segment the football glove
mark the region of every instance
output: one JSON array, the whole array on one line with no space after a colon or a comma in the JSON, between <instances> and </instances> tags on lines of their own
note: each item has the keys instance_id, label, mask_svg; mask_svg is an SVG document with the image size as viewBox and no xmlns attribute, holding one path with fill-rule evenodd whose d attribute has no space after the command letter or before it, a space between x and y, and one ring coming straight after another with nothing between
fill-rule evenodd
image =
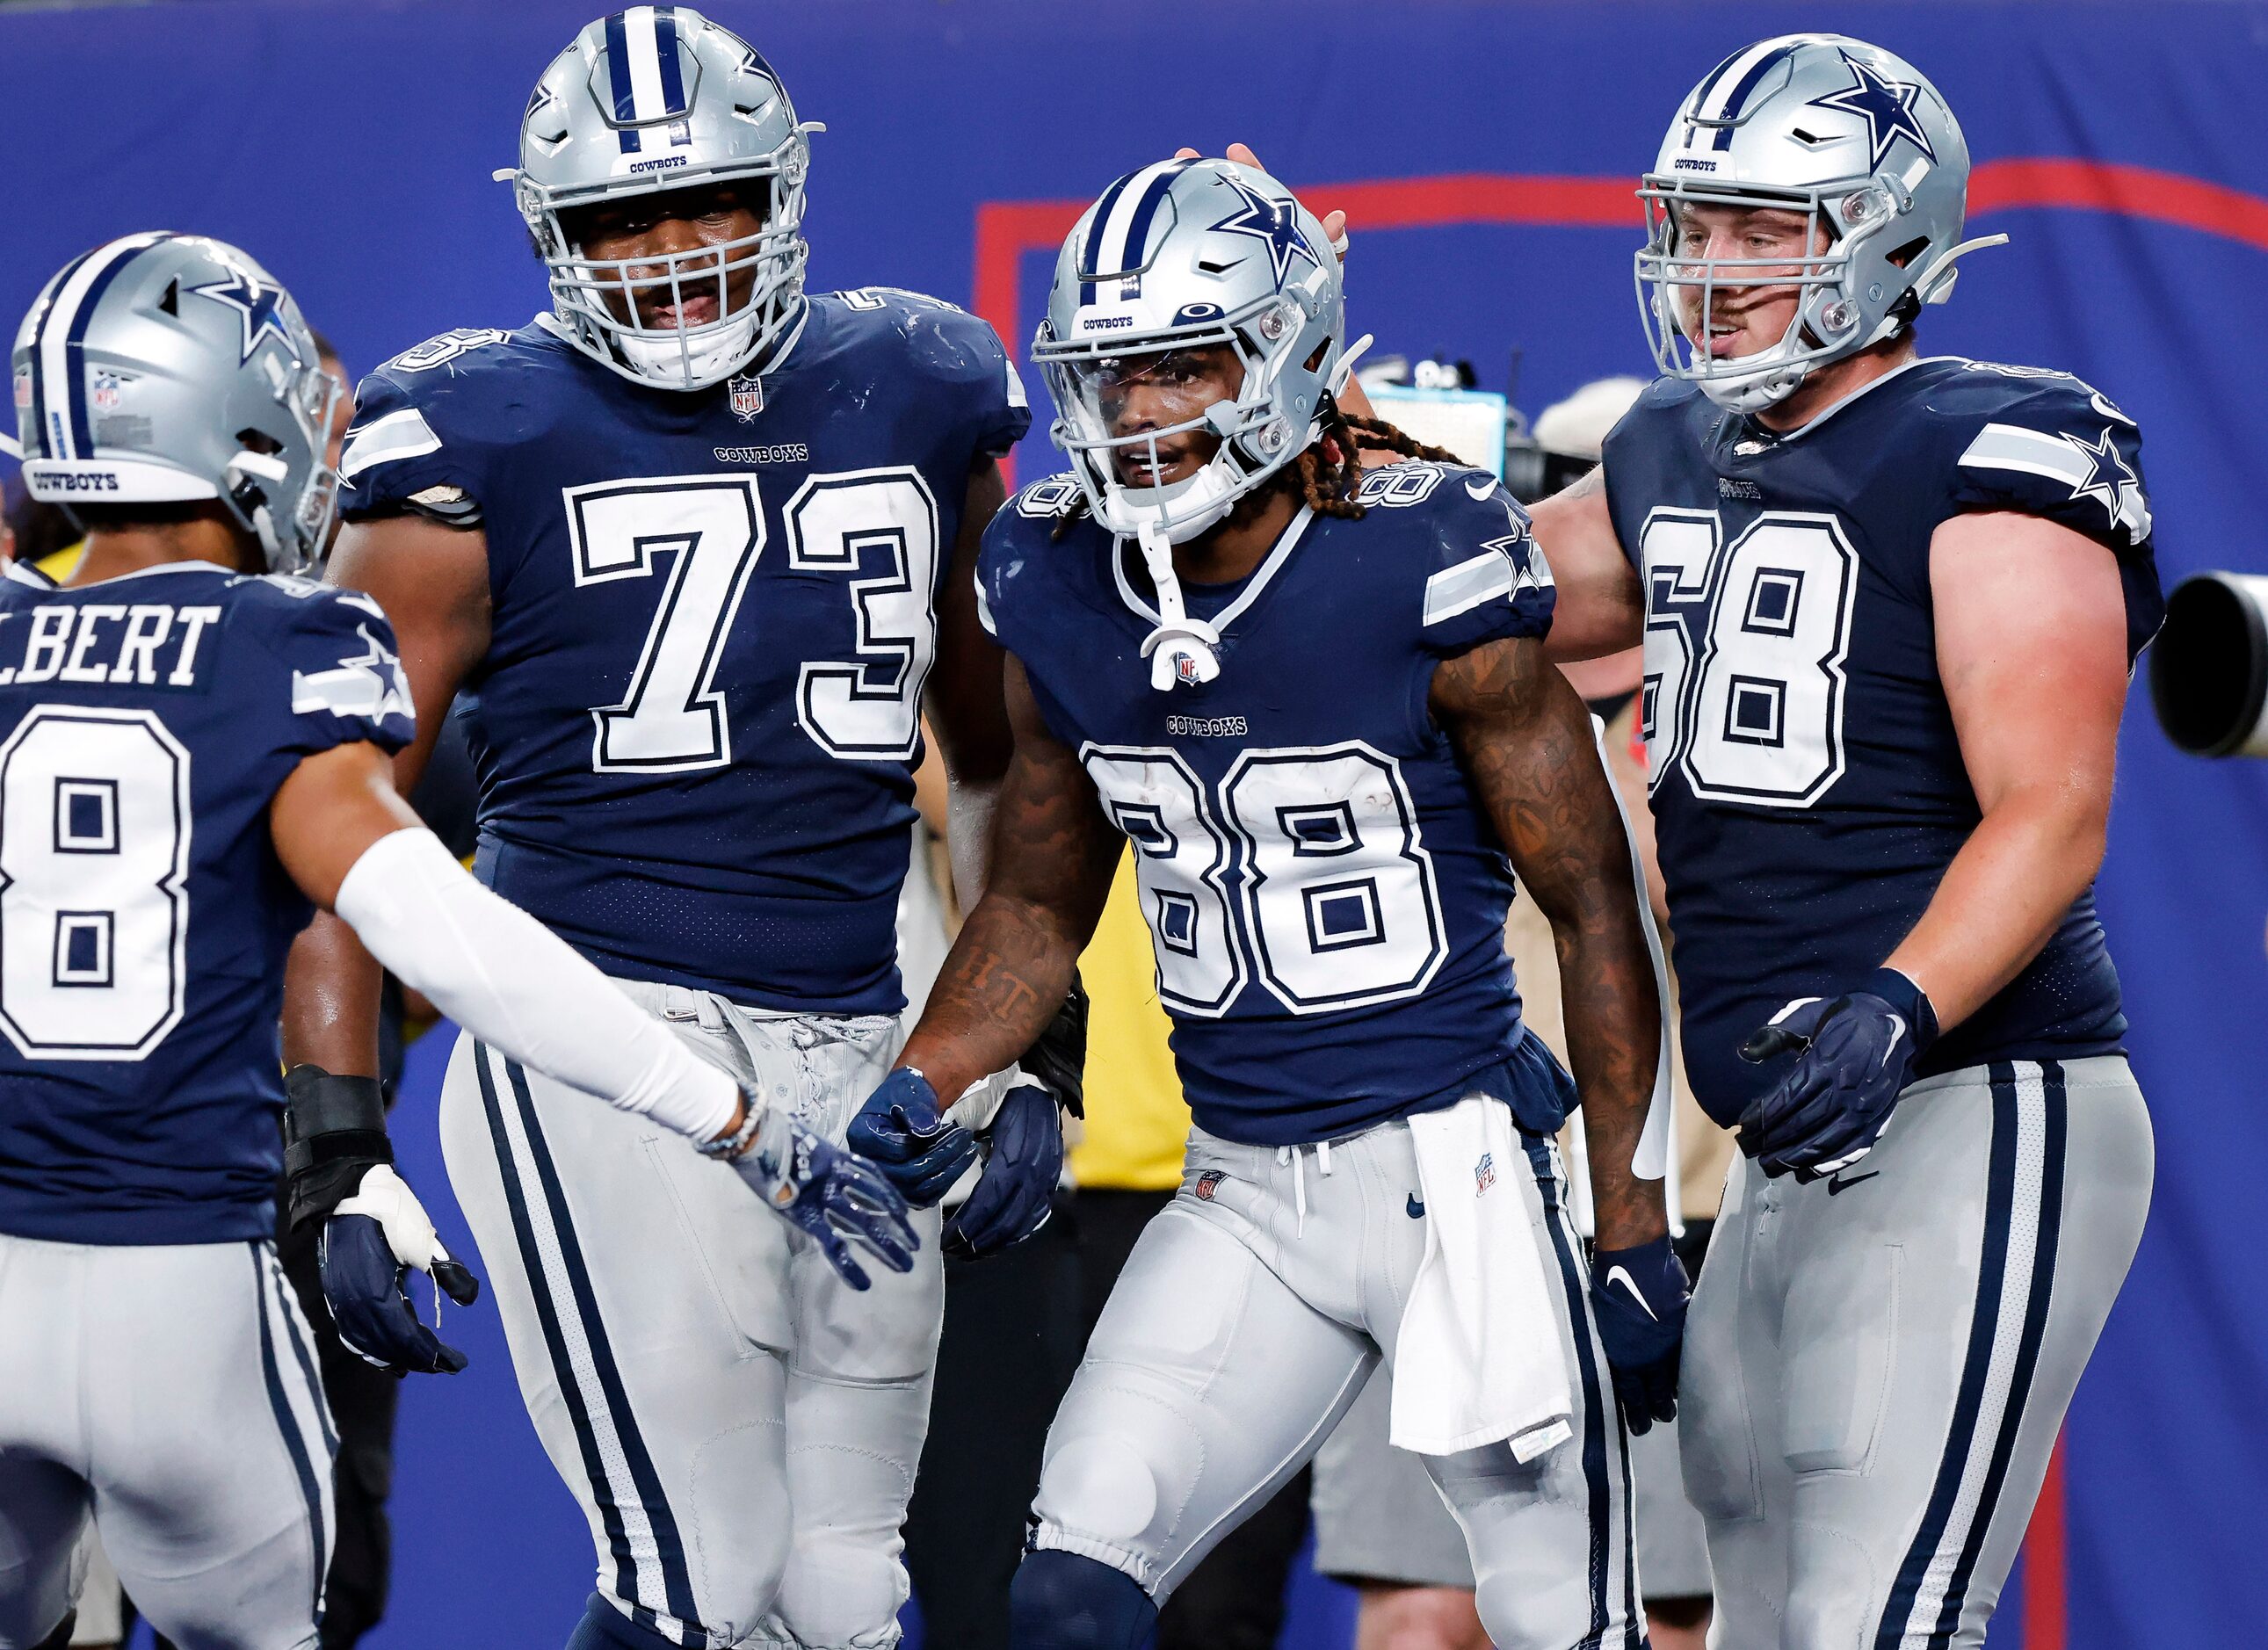
<instances>
[{"instance_id":1,"label":"football glove","mask_svg":"<svg viewBox=\"0 0 2268 1650\"><path fill-rule=\"evenodd\" d=\"M419 1320L403 1286L411 1268L426 1272L452 1300L468 1307L476 1300L480 1285L470 1271L448 1255L420 1202L389 1164L368 1167L353 1194L336 1204L320 1232L318 1251L322 1291L342 1344L365 1361L394 1373L455 1373L466 1367L467 1357Z\"/></svg>"},{"instance_id":2,"label":"football glove","mask_svg":"<svg viewBox=\"0 0 2268 1650\"><path fill-rule=\"evenodd\" d=\"M1882 968L1861 989L1831 999L1801 998L1791 1002L1748 1039L1739 1052L1755 1064L1793 1052L1797 1061L1780 1080L1751 1102L1740 1119L1739 1145L1774 1178L1793 1172L1801 1182L1829 1175L1861 1160L1877 1143L1900 1094L1912 1079L1914 1066L1939 1035L1936 1016L1926 995L1903 973Z\"/></svg>"},{"instance_id":3,"label":"football glove","mask_svg":"<svg viewBox=\"0 0 2268 1650\"><path fill-rule=\"evenodd\" d=\"M1053 1092L1060 1105L1074 1117L1083 1116L1084 1073L1088 1042L1089 998L1075 970L1064 1001L1044 1030L1018 1063L1022 1072Z\"/></svg>"},{"instance_id":4,"label":"football glove","mask_svg":"<svg viewBox=\"0 0 2268 1650\"><path fill-rule=\"evenodd\" d=\"M924 1208L936 1205L977 1158L979 1146L971 1130L946 1117L934 1089L919 1071L903 1066L890 1072L853 1117L846 1133L850 1150L871 1160L911 1205Z\"/></svg>"},{"instance_id":5,"label":"football glove","mask_svg":"<svg viewBox=\"0 0 2268 1650\"><path fill-rule=\"evenodd\" d=\"M1626 1428L1633 1434L1645 1434L1655 1422L1675 1419L1689 1284L1668 1234L1636 1248L1599 1250L1593 1256L1590 1289L1594 1321L1610 1369L1617 1401Z\"/></svg>"},{"instance_id":6,"label":"football glove","mask_svg":"<svg viewBox=\"0 0 2268 1650\"><path fill-rule=\"evenodd\" d=\"M753 1144L726 1160L770 1207L818 1243L834 1268L853 1289L870 1289L871 1278L852 1251L852 1242L866 1249L892 1271L909 1272L918 1244L903 1198L889 1182L855 1153L841 1150L783 1111L765 1116Z\"/></svg>"},{"instance_id":7,"label":"football glove","mask_svg":"<svg viewBox=\"0 0 2268 1650\"><path fill-rule=\"evenodd\" d=\"M944 1252L962 1258L980 1258L1015 1246L1037 1234L1050 1218L1063 1165L1064 1147L1061 1111L1051 1091L1036 1084L1021 1084L1010 1091L981 1138L985 1165L976 1185L944 1228Z\"/></svg>"}]
</instances>

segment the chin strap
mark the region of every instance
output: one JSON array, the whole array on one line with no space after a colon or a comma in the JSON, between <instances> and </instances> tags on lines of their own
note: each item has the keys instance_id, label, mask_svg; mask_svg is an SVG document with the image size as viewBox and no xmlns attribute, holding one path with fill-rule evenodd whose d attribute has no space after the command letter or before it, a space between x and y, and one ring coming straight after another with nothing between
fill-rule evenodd
<instances>
[{"instance_id":1,"label":"chin strap","mask_svg":"<svg viewBox=\"0 0 2268 1650\"><path fill-rule=\"evenodd\" d=\"M1152 687L1158 691L1169 691L1179 683L1201 684L1216 679L1220 672L1218 631L1209 623L1188 615L1172 560L1171 546L1153 523L1144 521L1138 529L1138 542L1146 571L1155 589L1161 623L1144 641L1140 653L1152 660Z\"/></svg>"}]
</instances>

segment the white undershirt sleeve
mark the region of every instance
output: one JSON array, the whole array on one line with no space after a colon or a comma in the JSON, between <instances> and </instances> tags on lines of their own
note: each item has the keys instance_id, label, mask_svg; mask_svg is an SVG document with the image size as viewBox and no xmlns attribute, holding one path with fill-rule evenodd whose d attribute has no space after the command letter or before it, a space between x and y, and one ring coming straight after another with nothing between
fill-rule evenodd
<instances>
[{"instance_id":1,"label":"white undershirt sleeve","mask_svg":"<svg viewBox=\"0 0 2268 1650\"><path fill-rule=\"evenodd\" d=\"M430 830L410 828L385 836L362 854L342 883L334 908L381 963L468 1032L520 1063L702 1142L723 1131L740 1100L738 1086L726 1072L702 1060L666 1028L638 1009L592 965L532 917L471 878Z\"/></svg>"}]
</instances>

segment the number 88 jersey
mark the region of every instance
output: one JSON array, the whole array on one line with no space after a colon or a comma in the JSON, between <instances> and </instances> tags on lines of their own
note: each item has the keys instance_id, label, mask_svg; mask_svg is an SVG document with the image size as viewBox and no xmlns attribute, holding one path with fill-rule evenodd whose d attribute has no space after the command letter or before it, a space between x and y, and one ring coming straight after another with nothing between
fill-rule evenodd
<instances>
[{"instance_id":1,"label":"number 88 jersey","mask_svg":"<svg viewBox=\"0 0 2268 1650\"><path fill-rule=\"evenodd\" d=\"M1227 1139L1270 1145L1336 1138L1496 1084L1518 1099L1506 1064L1522 1034L1503 930L1513 885L1507 859L1427 702L1438 661L1490 640L1544 634L1553 591L1521 510L1485 472L1405 462L1366 475L1361 520L1300 514L1249 578L1225 588L1183 584L1189 610L1220 632L1221 673L1213 681L1156 691L1141 647L1159 622L1138 557L1088 518L1054 540L1058 515L1079 494L1069 475L1035 483L1001 511L987 532L978 578L986 623L1022 664L1048 728L1078 755L1112 823L1128 838L1183 1089L1198 1126Z\"/></svg>"},{"instance_id":2,"label":"number 88 jersey","mask_svg":"<svg viewBox=\"0 0 2268 1650\"><path fill-rule=\"evenodd\" d=\"M1675 932L1688 1072L1703 1106L1727 1124L1781 1072L1738 1059L1739 1043L1792 998L1836 995L1878 968L1914 925L1980 814L1936 667L1929 544L1938 525L1965 511L2041 515L2105 544L2119 560L2132 658L2162 617L2135 423L2105 397L2069 375L1950 358L1923 359L1892 372L1793 434L1778 437L1670 379L1652 386L1605 444L1606 486L1615 528L1645 587L1646 611L1641 716L1662 871ZM2075 902L2041 955L1984 1009L1942 1038L1919 1068L1923 1075L1999 1058L2068 1058L2117 1050L2126 1023L2090 892Z\"/></svg>"},{"instance_id":3,"label":"number 88 jersey","mask_svg":"<svg viewBox=\"0 0 2268 1650\"><path fill-rule=\"evenodd\" d=\"M459 695L480 782L480 875L611 974L716 991L761 1008L843 1013L894 1012L903 1005L895 960L895 902L908 864L921 691L936 654L935 597L947 570L972 468L1020 438L1030 417L1012 368L988 325L935 299L880 289L813 298L799 330L763 370L694 393L644 387L585 357L539 320L515 332L452 332L390 361L364 383L341 467L350 521L418 511L485 532L492 615L490 651Z\"/></svg>"}]
</instances>

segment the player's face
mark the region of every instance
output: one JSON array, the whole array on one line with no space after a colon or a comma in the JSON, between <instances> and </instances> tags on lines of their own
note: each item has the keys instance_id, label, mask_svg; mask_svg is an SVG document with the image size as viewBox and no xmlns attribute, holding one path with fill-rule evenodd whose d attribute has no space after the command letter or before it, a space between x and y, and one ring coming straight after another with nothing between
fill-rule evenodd
<instances>
[{"instance_id":1,"label":"player's face","mask_svg":"<svg viewBox=\"0 0 2268 1650\"><path fill-rule=\"evenodd\" d=\"M1103 359L1086 369L1084 376L1108 437L1121 439L1199 420L1217 402L1236 400L1242 388L1245 370L1234 350L1225 343ZM1112 464L1122 486L1151 489L1197 475L1219 450L1221 437L1209 430L1196 430L1111 450Z\"/></svg>"},{"instance_id":2,"label":"player's face","mask_svg":"<svg viewBox=\"0 0 2268 1650\"><path fill-rule=\"evenodd\" d=\"M740 247L711 261L696 261L689 271L681 264L674 284L665 261L744 239L762 231L769 199L761 183L703 186L605 203L564 216L563 228L584 255L598 262L626 261L622 284L605 291L606 302L620 321L646 329L673 330L703 326L738 310L748 301L757 273L755 247Z\"/></svg>"},{"instance_id":3,"label":"player's face","mask_svg":"<svg viewBox=\"0 0 2268 1650\"><path fill-rule=\"evenodd\" d=\"M1712 290L1698 283L1675 285L1682 328L1699 352L1717 358L1736 358L1768 349L1784 338L1801 301L1802 289L1793 283L1806 273L1805 258L1826 251L1826 232L1811 232L1808 215L1790 210L1682 203L1677 206L1675 256L1680 260L1788 261L1778 269L1768 261L1740 271L1736 285L1719 279Z\"/></svg>"}]
</instances>

